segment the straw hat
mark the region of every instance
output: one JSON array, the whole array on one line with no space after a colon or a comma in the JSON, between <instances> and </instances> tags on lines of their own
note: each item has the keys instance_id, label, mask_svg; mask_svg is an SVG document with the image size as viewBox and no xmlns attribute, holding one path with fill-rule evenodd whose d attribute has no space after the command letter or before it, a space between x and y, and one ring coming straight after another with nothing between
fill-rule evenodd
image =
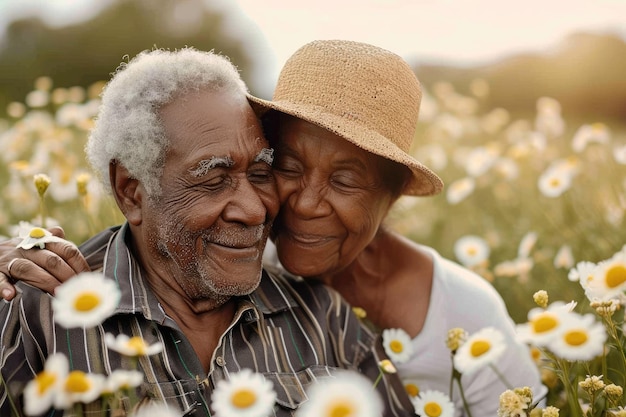
<instances>
[{"instance_id":1,"label":"straw hat","mask_svg":"<svg viewBox=\"0 0 626 417\"><path fill-rule=\"evenodd\" d=\"M403 59L391 52L374 46L358 42L338 40L323 40L312 42L302 47L291 56L282 69L271 101L247 95L258 114L272 109L300 118L328 130L370 152L405 165L412 171L413 175L402 194L422 196L438 194L442 189L443 183L435 173L411 156L409 152L415 133L421 97L421 87L413 71Z\"/></svg>"}]
</instances>

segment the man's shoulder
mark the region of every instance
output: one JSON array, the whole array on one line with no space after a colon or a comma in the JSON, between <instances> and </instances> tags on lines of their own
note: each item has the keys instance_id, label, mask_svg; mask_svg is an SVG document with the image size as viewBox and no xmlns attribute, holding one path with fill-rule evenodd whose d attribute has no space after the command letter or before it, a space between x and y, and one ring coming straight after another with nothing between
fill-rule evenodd
<instances>
[{"instance_id":1,"label":"man's shoulder","mask_svg":"<svg viewBox=\"0 0 626 417\"><path fill-rule=\"evenodd\" d=\"M91 269L94 270L98 269L102 267L105 255L110 242L122 226L118 225L106 229L100 232L80 245L79 249L87 261Z\"/></svg>"}]
</instances>

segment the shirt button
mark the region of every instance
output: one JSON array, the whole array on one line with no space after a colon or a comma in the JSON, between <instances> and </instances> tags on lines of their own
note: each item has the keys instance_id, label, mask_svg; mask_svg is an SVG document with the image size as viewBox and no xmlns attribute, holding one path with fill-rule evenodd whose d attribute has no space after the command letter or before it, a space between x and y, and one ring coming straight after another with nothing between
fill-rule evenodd
<instances>
[{"instance_id":1,"label":"shirt button","mask_svg":"<svg viewBox=\"0 0 626 417\"><path fill-rule=\"evenodd\" d=\"M225 361L223 357L222 356L218 356L216 359L216 363L221 367L223 367L225 365Z\"/></svg>"}]
</instances>

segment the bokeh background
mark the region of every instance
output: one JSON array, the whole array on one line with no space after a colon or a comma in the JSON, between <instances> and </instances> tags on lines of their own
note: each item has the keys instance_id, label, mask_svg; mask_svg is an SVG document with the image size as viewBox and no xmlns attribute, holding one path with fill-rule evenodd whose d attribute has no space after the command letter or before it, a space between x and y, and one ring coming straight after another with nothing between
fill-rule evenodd
<instances>
[{"instance_id":1,"label":"bokeh background","mask_svg":"<svg viewBox=\"0 0 626 417\"><path fill-rule=\"evenodd\" d=\"M178 48L186 45L227 54L238 67L253 93L269 99L282 63L301 45L314 39L344 38L372 43L400 54L412 65L424 87L424 98L413 153L442 176L447 190L438 197L401 199L388 219L389 226L476 270L501 292L515 321L525 321L535 291L546 288L553 299L585 301L578 284L567 281L568 271L579 261L597 262L609 257L625 245L626 171L626 0L590 0L505 2L492 0L401 0L321 1L243 0L237 1L175 0L0 0L0 235L13 236L19 232L19 221L41 224L41 206L32 176L42 172L53 180L44 198L46 225L62 224L69 238L78 243L104 227L122 222L122 216L91 175L83 156L83 148L99 104L100 89L118 65L145 48Z\"/></svg>"}]
</instances>

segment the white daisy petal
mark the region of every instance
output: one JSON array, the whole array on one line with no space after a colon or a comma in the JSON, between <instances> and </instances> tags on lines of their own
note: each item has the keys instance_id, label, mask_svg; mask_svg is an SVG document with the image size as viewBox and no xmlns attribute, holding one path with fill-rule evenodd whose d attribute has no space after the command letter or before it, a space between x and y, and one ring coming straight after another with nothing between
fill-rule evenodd
<instances>
[{"instance_id":1,"label":"white daisy petal","mask_svg":"<svg viewBox=\"0 0 626 417\"><path fill-rule=\"evenodd\" d=\"M403 329L395 328L393 329L385 329L382 333L383 345L386 352L393 363L402 363L408 361L413 352L413 348L410 336Z\"/></svg>"},{"instance_id":2,"label":"white daisy petal","mask_svg":"<svg viewBox=\"0 0 626 417\"><path fill-rule=\"evenodd\" d=\"M607 260L599 262L591 272L591 274L586 283L585 292L589 299L596 298L606 300L622 296L626 290L626 254L620 251Z\"/></svg>"},{"instance_id":3,"label":"white daisy petal","mask_svg":"<svg viewBox=\"0 0 626 417\"><path fill-rule=\"evenodd\" d=\"M558 336L560 329L567 317L571 312L570 305L560 301L556 301L549 305L547 309L539 308L531 309L528 313L528 322L516 326L517 336L520 341L540 347L548 345L554 338Z\"/></svg>"},{"instance_id":4,"label":"white daisy petal","mask_svg":"<svg viewBox=\"0 0 626 417\"><path fill-rule=\"evenodd\" d=\"M548 348L558 356L571 361L585 361L590 360L601 354L604 349L604 343L607 338L606 330L601 322L596 322L594 315L590 314L583 315L572 313L564 323L559 331L558 337L554 338L549 345Z\"/></svg>"},{"instance_id":5,"label":"white daisy petal","mask_svg":"<svg viewBox=\"0 0 626 417\"><path fill-rule=\"evenodd\" d=\"M349 371L338 372L335 377L321 379L307 391L310 400L305 402L295 414L299 417L328 417L339 416L380 417L383 412L382 402L377 392L373 390L371 381L360 374Z\"/></svg>"},{"instance_id":6,"label":"white daisy petal","mask_svg":"<svg viewBox=\"0 0 626 417\"><path fill-rule=\"evenodd\" d=\"M455 408L449 397L445 394L441 392L433 390L428 390L418 395L418 398L412 398L411 400L415 408L416 414L422 417L454 417Z\"/></svg>"},{"instance_id":7,"label":"white daisy petal","mask_svg":"<svg viewBox=\"0 0 626 417\"><path fill-rule=\"evenodd\" d=\"M55 236L51 233L45 229L37 227L33 227L29 232L17 246L17 248L27 249L25 250L31 249L36 246L41 249L44 249L46 243L55 242L62 242L66 243L69 242L61 238Z\"/></svg>"},{"instance_id":8,"label":"white daisy petal","mask_svg":"<svg viewBox=\"0 0 626 417\"><path fill-rule=\"evenodd\" d=\"M115 282L105 277L102 273L84 272L62 284L56 290L52 305L55 315L55 321L66 328L81 327L90 327L98 325L114 312L119 302L121 295L119 288Z\"/></svg>"},{"instance_id":9,"label":"white daisy petal","mask_svg":"<svg viewBox=\"0 0 626 417\"><path fill-rule=\"evenodd\" d=\"M52 355L47 358L43 371L37 374L37 376L27 384L24 390L24 411L27 416L40 415L53 406L55 397L57 397L64 381L68 373L68 359L62 354L58 353Z\"/></svg>"},{"instance_id":10,"label":"white daisy petal","mask_svg":"<svg viewBox=\"0 0 626 417\"><path fill-rule=\"evenodd\" d=\"M124 355L129 356L148 356L160 353L163 349L163 345L159 343L148 345L143 338L137 336L131 337L125 334L121 334L114 336L113 334L107 333L105 336L105 342L108 348Z\"/></svg>"},{"instance_id":11,"label":"white daisy petal","mask_svg":"<svg viewBox=\"0 0 626 417\"><path fill-rule=\"evenodd\" d=\"M141 371L133 370L115 369L106 379L103 391L112 394L120 390L126 390L140 386L144 379L144 375Z\"/></svg>"},{"instance_id":12,"label":"white daisy petal","mask_svg":"<svg viewBox=\"0 0 626 417\"><path fill-rule=\"evenodd\" d=\"M180 411L175 407L171 407L166 403L156 403L152 402L145 405L140 406L137 411L132 414L133 417L180 417Z\"/></svg>"},{"instance_id":13,"label":"white daisy petal","mask_svg":"<svg viewBox=\"0 0 626 417\"><path fill-rule=\"evenodd\" d=\"M466 342L458 349L454 356L453 360L455 369L462 374L471 374L493 363L504 353L506 346L503 334L498 330L492 327L486 327L470 336Z\"/></svg>"},{"instance_id":14,"label":"white daisy petal","mask_svg":"<svg viewBox=\"0 0 626 417\"><path fill-rule=\"evenodd\" d=\"M460 238L454 245L454 252L457 259L466 267L471 267L485 262L489 257L490 253L490 249L486 241L480 237L471 235L467 235Z\"/></svg>"},{"instance_id":15,"label":"white daisy petal","mask_svg":"<svg viewBox=\"0 0 626 417\"><path fill-rule=\"evenodd\" d=\"M61 409L67 409L78 403L89 403L95 401L102 393L105 386L105 379L104 375L88 373L79 370L75 370L68 373L63 382L60 390L54 400L55 407Z\"/></svg>"},{"instance_id":16,"label":"white daisy petal","mask_svg":"<svg viewBox=\"0 0 626 417\"><path fill-rule=\"evenodd\" d=\"M448 203L453 205L458 203L466 198L474 191L476 184L475 179L471 177L467 177L452 182L448 187L447 191L446 196Z\"/></svg>"},{"instance_id":17,"label":"white daisy petal","mask_svg":"<svg viewBox=\"0 0 626 417\"><path fill-rule=\"evenodd\" d=\"M541 174L538 181L538 187L541 193L545 196L551 198L559 197L561 195L571 187L572 181L572 174L566 170L549 168Z\"/></svg>"},{"instance_id":18,"label":"white daisy petal","mask_svg":"<svg viewBox=\"0 0 626 417\"><path fill-rule=\"evenodd\" d=\"M216 388L212 394L213 399L211 405L214 411L215 417L253 417L270 415L276 399L276 394L273 388L271 381L265 379L261 374L255 373L249 369L244 369L239 372L230 375L228 380L222 380L218 382Z\"/></svg>"}]
</instances>

